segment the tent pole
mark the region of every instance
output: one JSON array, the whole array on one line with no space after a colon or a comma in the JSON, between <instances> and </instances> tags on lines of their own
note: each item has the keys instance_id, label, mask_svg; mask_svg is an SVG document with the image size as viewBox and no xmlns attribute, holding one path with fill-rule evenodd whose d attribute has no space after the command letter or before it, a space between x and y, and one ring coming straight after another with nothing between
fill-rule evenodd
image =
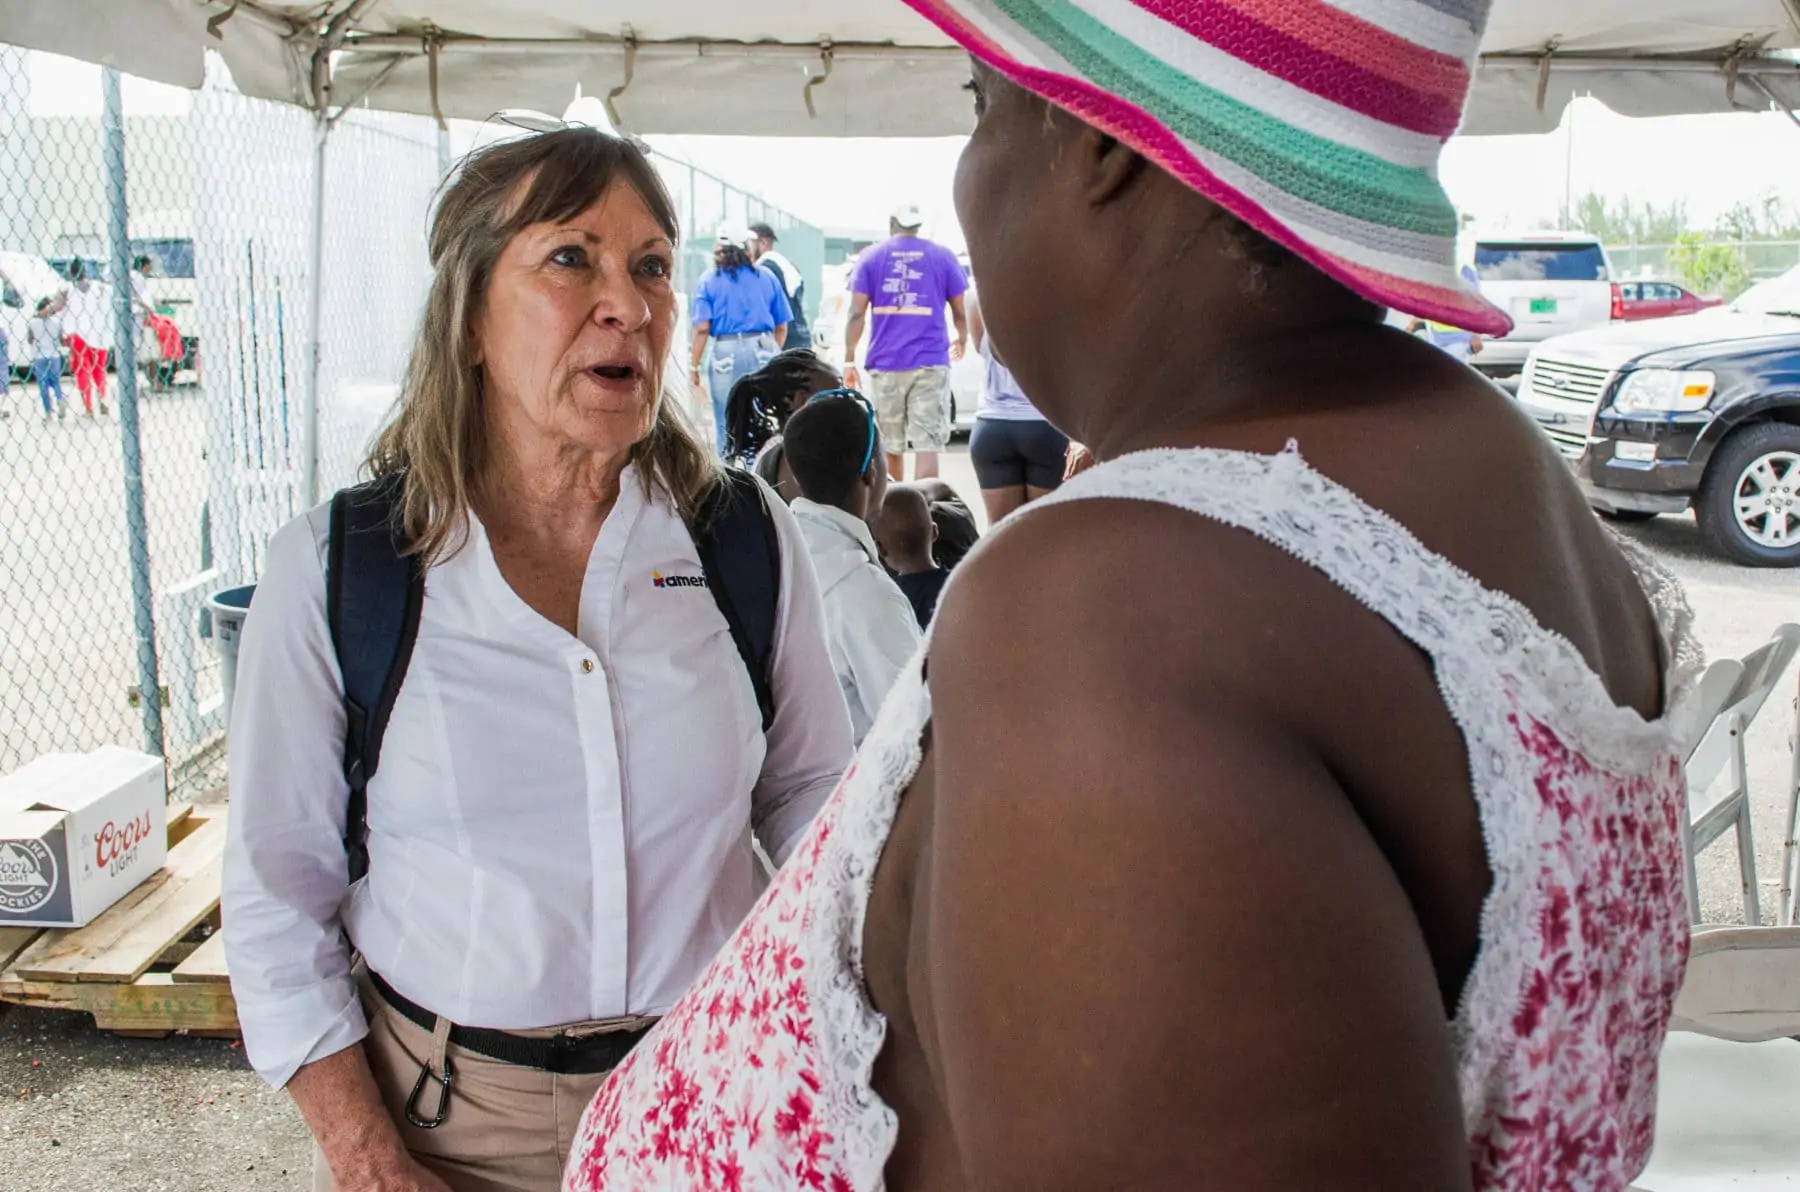
<instances>
[{"instance_id":1,"label":"tent pole","mask_svg":"<svg viewBox=\"0 0 1800 1192\"><path fill-rule=\"evenodd\" d=\"M141 714L145 751L163 758L165 745L149 551L135 352L136 312L134 308L126 182L125 137L120 73L116 68L102 69L103 145L114 322L115 367L119 388L119 424L121 437L126 521ZM102 398L106 379L102 373Z\"/></svg>"},{"instance_id":2,"label":"tent pole","mask_svg":"<svg viewBox=\"0 0 1800 1192\"><path fill-rule=\"evenodd\" d=\"M322 404L320 390L322 343L322 305L327 147L331 124L324 109L315 111L314 145L310 210L309 253L307 280L308 344L305 360L306 373L301 486L303 505L309 509L320 501L319 456Z\"/></svg>"}]
</instances>

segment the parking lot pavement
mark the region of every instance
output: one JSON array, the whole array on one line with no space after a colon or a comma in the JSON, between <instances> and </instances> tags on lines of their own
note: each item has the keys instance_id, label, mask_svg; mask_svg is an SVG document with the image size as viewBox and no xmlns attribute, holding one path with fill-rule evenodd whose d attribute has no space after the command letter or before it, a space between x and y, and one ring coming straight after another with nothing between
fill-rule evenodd
<instances>
[{"instance_id":1,"label":"parking lot pavement","mask_svg":"<svg viewBox=\"0 0 1800 1192\"><path fill-rule=\"evenodd\" d=\"M271 1091L248 1069L242 1050L225 1041L194 1039L121 1039L95 1031L84 1016L13 1007L0 1017L0 1189L65 1192L300 1192L309 1187L309 1146L303 1125L285 1096ZM1695 613L1698 634L1710 657L1741 655L1758 646L1783 620L1800 620L1800 577L1792 572L1746 570L1717 561L1704 551L1691 518L1667 517L1625 530L1682 578ZM1796 679L1791 672L1748 738L1765 914L1772 913ZM1709 920L1740 921L1735 853L1728 838L1702 857L1703 903ZM979 493L965 452L946 454L942 471L981 518Z\"/></svg>"}]
</instances>

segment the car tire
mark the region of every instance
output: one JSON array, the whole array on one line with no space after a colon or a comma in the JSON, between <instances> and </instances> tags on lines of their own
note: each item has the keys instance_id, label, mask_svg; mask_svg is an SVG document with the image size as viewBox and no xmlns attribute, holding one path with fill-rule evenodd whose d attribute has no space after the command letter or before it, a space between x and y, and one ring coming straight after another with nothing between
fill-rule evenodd
<instances>
[{"instance_id":1,"label":"car tire","mask_svg":"<svg viewBox=\"0 0 1800 1192\"><path fill-rule=\"evenodd\" d=\"M1720 444L1709 464L1694 506L1701 536L1711 550L1747 567L1800 567L1800 450L1800 426L1781 423L1758 423L1736 430ZM1765 498L1775 503L1772 511L1757 503L1749 514L1739 514L1740 496L1755 502ZM1783 534L1771 533L1772 519L1785 518Z\"/></svg>"},{"instance_id":2,"label":"car tire","mask_svg":"<svg viewBox=\"0 0 1800 1192\"><path fill-rule=\"evenodd\" d=\"M1597 510L1598 515L1606 520L1621 524L1633 524L1649 522L1659 516L1657 512L1637 510Z\"/></svg>"}]
</instances>

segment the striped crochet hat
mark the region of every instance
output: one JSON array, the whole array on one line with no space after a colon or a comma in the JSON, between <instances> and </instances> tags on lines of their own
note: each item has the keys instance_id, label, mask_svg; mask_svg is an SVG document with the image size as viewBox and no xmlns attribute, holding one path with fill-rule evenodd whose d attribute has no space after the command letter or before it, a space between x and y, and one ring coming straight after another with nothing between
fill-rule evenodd
<instances>
[{"instance_id":1,"label":"striped crochet hat","mask_svg":"<svg viewBox=\"0 0 1800 1192\"><path fill-rule=\"evenodd\" d=\"M1511 330L1511 320L1470 288L1455 267L1459 217L1436 176L1441 149L1458 125L1491 0L906 0L994 70L1125 142L1247 223L1369 299L1428 319L1498 336Z\"/></svg>"}]
</instances>

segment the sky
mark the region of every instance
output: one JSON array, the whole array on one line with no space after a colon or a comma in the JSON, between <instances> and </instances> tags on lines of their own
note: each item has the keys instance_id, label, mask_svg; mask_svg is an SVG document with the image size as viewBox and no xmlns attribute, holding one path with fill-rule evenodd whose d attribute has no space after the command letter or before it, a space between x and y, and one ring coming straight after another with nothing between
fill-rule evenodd
<instances>
[{"instance_id":1,"label":"sky","mask_svg":"<svg viewBox=\"0 0 1800 1192\"><path fill-rule=\"evenodd\" d=\"M1484 231L1553 226L1566 197L1591 192L1661 204L1684 202L1697 226L1707 226L1740 201L1756 202L1773 192L1800 204L1800 127L1777 113L1634 119L1618 115L1594 100L1583 99L1570 106L1558 131L1544 135L1456 138L1446 149L1441 173L1451 197ZM817 225L874 231L885 228L889 211L899 203L916 202L927 216L926 233L959 249L962 242L949 193L962 138L858 139L651 136L651 144L707 169ZM32 115L99 115L99 68L44 54L29 54ZM127 114L178 114L187 110L189 95L179 89L127 78L122 91ZM568 115L604 124L598 102L576 99ZM472 141L475 128L467 125L456 139L459 147Z\"/></svg>"}]
</instances>

